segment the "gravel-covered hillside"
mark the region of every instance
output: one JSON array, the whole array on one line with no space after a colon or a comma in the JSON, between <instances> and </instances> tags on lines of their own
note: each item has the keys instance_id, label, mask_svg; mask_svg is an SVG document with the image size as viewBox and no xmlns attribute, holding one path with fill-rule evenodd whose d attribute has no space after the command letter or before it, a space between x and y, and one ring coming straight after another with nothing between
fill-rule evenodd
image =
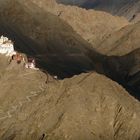
<instances>
[{"instance_id":1,"label":"gravel-covered hillside","mask_svg":"<svg viewBox=\"0 0 140 140\"><path fill-rule=\"evenodd\" d=\"M48 74L49 78L43 73L39 71L29 70L24 69L22 64L17 64L13 62L9 65L7 64L4 69L2 66L3 73L0 78L0 104L1 108L0 117L0 139L3 140L40 140L78 140L76 139L85 140L89 140L93 139L100 140L125 140L139 140L140 136L140 103L128 94L129 93L118 84L104 76L96 73L92 72L86 74L82 74L69 79L61 80L55 80ZM0 57L3 62L7 62L7 58L1 56ZM15 69L10 69L12 64L15 66ZM2 64L0 61L0 67Z\"/></svg>"}]
</instances>

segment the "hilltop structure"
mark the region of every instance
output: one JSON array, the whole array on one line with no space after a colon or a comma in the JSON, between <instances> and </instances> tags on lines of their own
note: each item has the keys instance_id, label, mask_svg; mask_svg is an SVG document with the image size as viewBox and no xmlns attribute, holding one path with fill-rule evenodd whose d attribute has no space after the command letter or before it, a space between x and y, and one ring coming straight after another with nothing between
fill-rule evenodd
<instances>
[{"instance_id":1,"label":"hilltop structure","mask_svg":"<svg viewBox=\"0 0 140 140\"><path fill-rule=\"evenodd\" d=\"M17 64L19 64L23 61L25 64L25 68L29 68L31 69L38 70L38 68L36 68L35 61L36 60L32 58L31 60L30 58L26 60L28 61L26 62L25 63L25 59L22 55L22 54L19 53L14 50L14 43L6 37L3 36L3 34L0 38L0 54L5 54L3 55L9 56L11 57L10 62L14 61L13 60L17 62Z\"/></svg>"},{"instance_id":2,"label":"hilltop structure","mask_svg":"<svg viewBox=\"0 0 140 140\"><path fill-rule=\"evenodd\" d=\"M6 37L2 36L0 38L0 54L5 54L7 56L13 56L11 55L16 54L15 50L14 49L14 43Z\"/></svg>"},{"instance_id":3,"label":"hilltop structure","mask_svg":"<svg viewBox=\"0 0 140 140\"><path fill-rule=\"evenodd\" d=\"M30 68L31 69L38 70L40 69L36 68L36 63L34 58L28 58L28 62L25 64L25 68Z\"/></svg>"}]
</instances>

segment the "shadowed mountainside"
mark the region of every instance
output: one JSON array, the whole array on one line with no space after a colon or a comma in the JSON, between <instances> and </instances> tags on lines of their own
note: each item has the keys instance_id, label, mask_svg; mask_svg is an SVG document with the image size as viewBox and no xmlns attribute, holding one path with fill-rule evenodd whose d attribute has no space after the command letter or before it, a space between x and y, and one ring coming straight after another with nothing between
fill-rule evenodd
<instances>
[{"instance_id":1,"label":"shadowed mountainside","mask_svg":"<svg viewBox=\"0 0 140 140\"><path fill-rule=\"evenodd\" d=\"M56 73L62 77L70 76L83 71L94 69L93 63L92 63L87 54L91 49L90 45L77 34L73 30L71 27L57 17L47 12L44 12L39 8L35 5L27 1L27 3L24 3L15 0L13 1L5 1L3 7L5 7L1 13L1 33L5 33L9 36L15 41L15 45L16 49L20 51L29 55L34 55L44 68L51 72ZM99 55L95 52L94 56ZM26 4L30 7L28 7L23 4Z\"/></svg>"}]
</instances>

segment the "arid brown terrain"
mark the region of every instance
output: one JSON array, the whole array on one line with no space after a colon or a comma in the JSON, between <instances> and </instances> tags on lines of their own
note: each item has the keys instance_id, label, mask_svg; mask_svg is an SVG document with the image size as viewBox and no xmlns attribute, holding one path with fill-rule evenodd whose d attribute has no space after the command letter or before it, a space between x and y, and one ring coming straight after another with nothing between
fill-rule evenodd
<instances>
[{"instance_id":1,"label":"arid brown terrain","mask_svg":"<svg viewBox=\"0 0 140 140\"><path fill-rule=\"evenodd\" d=\"M93 72L86 74L82 74L69 79L55 81L50 76L47 84L45 84L46 76L42 72L38 71L34 71L26 70L19 66L18 69L9 70L10 64L4 70L0 80L1 85L0 89L1 93L0 95L1 103L0 126L1 126L0 137L3 140L9 139L14 140L24 139L31 140L38 140L42 138L45 140L75 140L79 139L84 140L89 140L93 139L102 140L114 139L119 140L138 140L140 136L140 103L130 96L129 93L118 84L104 76Z\"/></svg>"},{"instance_id":2,"label":"arid brown terrain","mask_svg":"<svg viewBox=\"0 0 140 140\"><path fill-rule=\"evenodd\" d=\"M8 37L14 41L15 49L27 56L34 57L40 70L25 69L23 63L17 64L14 60L9 64L9 58L0 54L0 139L3 140L139 140L140 138L140 84L140 60L139 31L140 23L130 24L125 18L113 16L105 12L97 12L93 10L88 10L72 6L66 6L50 0L46 1L42 0L38 2L35 0L6 0L0 2L0 34ZM56 74L58 79L53 78Z\"/></svg>"}]
</instances>

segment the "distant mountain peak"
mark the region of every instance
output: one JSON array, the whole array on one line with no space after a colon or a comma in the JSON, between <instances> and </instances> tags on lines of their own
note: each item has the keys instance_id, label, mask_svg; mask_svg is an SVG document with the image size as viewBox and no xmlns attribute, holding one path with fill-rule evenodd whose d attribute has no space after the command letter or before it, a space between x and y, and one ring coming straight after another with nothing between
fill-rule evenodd
<instances>
[{"instance_id":1,"label":"distant mountain peak","mask_svg":"<svg viewBox=\"0 0 140 140\"><path fill-rule=\"evenodd\" d=\"M140 20L140 0L57 0L57 2L65 4L76 5L80 7L82 7L88 9L94 9L102 11L105 11L110 13L114 15L122 16L126 17L129 21L133 21L135 22Z\"/></svg>"}]
</instances>

